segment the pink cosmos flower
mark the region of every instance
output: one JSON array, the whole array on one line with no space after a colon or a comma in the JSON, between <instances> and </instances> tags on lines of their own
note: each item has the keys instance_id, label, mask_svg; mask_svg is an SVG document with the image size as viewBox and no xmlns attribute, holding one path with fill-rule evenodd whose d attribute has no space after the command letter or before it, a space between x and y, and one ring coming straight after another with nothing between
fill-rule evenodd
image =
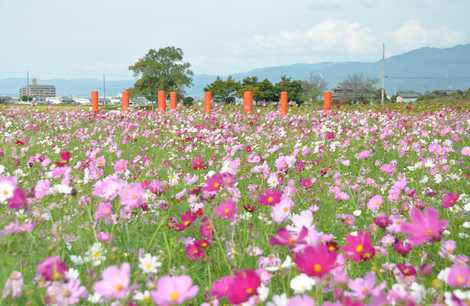
<instances>
[{"instance_id":1,"label":"pink cosmos flower","mask_svg":"<svg viewBox=\"0 0 470 306\"><path fill-rule=\"evenodd\" d=\"M470 156L470 146L465 146L467 147L463 147L461 151L461 154L464 156Z\"/></svg>"},{"instance_id":2,"label":"pink cosmos flower","mask_svg":"<svg viewBox=\"0 0 470 306\"><path fill-rule=\"evenodd\" d=\"M261 284L261 280L258 274L253 270L242 270L244 271L237 272L233 278L233 281L230 285L227 294L227 298L231 304L235 305L243 303L249 300L250 297L256 295L258 288Z\"/></svg>"},{"instance_id":3,"label":"pink cosmos flower","mask_svg":"<svg viewBox=\"0 0 470 306\"><path fill-rule=\"evenodd\" d=\"M192 280L189 276L183 275L181 276L164 276L159 279L156 286L155 290L151 292L151 296L154 302L159 306L179 305L184 303L184 302L193 298L197 295L198 291L198 287L193 285Z\"/></svg>"},{"instance_id":4,"label":"pink cosmos flower","mask_svg":"<svg viewBox=\"0 0 470 306\"><path fill-rule=\"evenodd\" d=\"M360 152L356 155L356 158L359 160L365 159L371 156L372 152L369 150L365 150Z\"/></svg>"},{"instance_id":5,"label":"pink cosmos flower","mask_svg":"<svg viewBox=\"0 0 470 306\"><path fill-rule=\"evenodd\" d=\"M287 306L315 306L315 303L313 299L307 295L303 295L301 296L295 296L289 299L287 303Z\"/></svg>"},{"instance_id":6,"label":"pink cosmos flower","mask_svg":"<svg viewBox=\"0 0 470 306\"><path fill-rule=\"evenodd\" d=\"M215 213L219 218L224 219L230 220L234 220L237 213L237 207L235 201L234 201L230 199L220 203L215 209Z\"/></svg>"},{"instance_id":7,"label":"pink cosmos flower","mask_svg":"<svg viewBox=\"0 0 470 306\"><path fill-rule=\"evenodd\" d=\"M450 269L448 274L447 281L449 285L455 288L463 288L470 287L470 270L468 266L464 264L454 264Z\"/></svg>"},{"instance_id":8,"label":"pink cosmos flower","mask_svg":"<svg viewBox=\"0 0 470 306\"><path fill-rule=\"evenodd\" d=\"M95 220L97 221L101 219L105 219L111 217L111 216L113 212L113 207L111 203L106 202L103 202L99 203L98 207L95 213Z\"/></svg>"},{"instance_id":9,"label":"pink cosmos flower","mask_svg":"<svg viewBox=\"0 0 470 306\"><path fill-rule=\"evenodd\" d=\"M132 183L130 184L124 185L119 194L122 205L128 208L136 208L140 206L140 205L144 203L144 199L143 196L145 191L141 184L139 183Z\"/></svg>"},{"instance_id":10,"label":"pink cosmos flower","mask_svg":"<svg viewBox=\"0 0 470 306\"><path fill-rule=\"evenodd\" d=\"M279 190L268 189L258 197L258 202L263 205L269 206L273 206L277 204L281 201L282 194Z\"/></svg>"},{"instance_id":11,"label":"pink cosmos flower","mask_svg":"<svg viewBox=\"0 0 470 306\"><path fill-rule=\"evenodd\" d=\"M283 195L281 202L276 205L272 208L272 214L271 214L273 221L277 223L281 223L285 221L289 216L291 210L294 205L294 203L290 197L284 196Z\"/></svg>"},{"instance_id":12,"label":"pink cosmos flower","mask_svg":"<svg viewBox=\"0 0 470 306\"><path fill-rule=\"evenodd\" d=\"M341 248L346 252L346 253L349 258L356 262L368 260L372 258L375 254L375 248L373 247L371 238L368 232L360 231L355 235L349 234L346 238L346 245Z\"/></svg>"},{"instance_id":13,"label":"pink cosmos flower","mask_svg":"<svg viewBox=\"0 0 470 306\"><path fill-rule=\"evenodd\" d=\"M3 236L19 233L30 232L34 229L35 225L35 223L33 222L29 222L21 223L17 220L16 220L12 222L4 226L4 227L0 232L0 237Z\"/></svg>"},{"instance_id":14,"label":"pink cosmos flower","mask_svg":"<svg viewBox=\"0 0 470 306\"><path fill-rule=\"evenodd\" d=\"M102 242L109 242L111 241L113 237L112 236L110 233L102 232L98 232L96 235L98 240Z\"/></svg>"},{"instance_id":15,"label":"pink cosmos flower","mask_svg":"<svg viewBox=\"0 0 470 306\"><path fill-rule=\"evenodd\" d=\"M75 305L79 303L83 299L87 298L87 292L85 287L81 285L80 280L76 279L72 279L65 283L63 282L55 282L50 286L47 289L46 295L44 300L46 305L55 305L60 306L71 305Z\"/></svg>"},{"instance_id":16,"label":"pink cosmos flower","mask_svg":"<svg viewBox=\"0 0 470 306\"><path fill-rule=\"evenodd\" d=\"M390 162L392 163L387 164L383 164L380 168L380 170L388 175L393 175L396 170L396 162L394 161Z\"/></svg>"},{"instance_id":17,"label":"pink cosmos flower","mask_svg":"<svg viewBox=\"0 0 470 306\"><path fill-rule=\"evenodd\" d=\"M270 240L270 244L274 246L277 245L283 246L294 247L298 244L303 244L305 243L305 239L308 234L308 229L307 227L303 227L298 235L296 232L291 232L289 231L285 228L280 228L277 232Z\"/></svg>"},{"instance_id":18,"label":"pink cosmos flower","mask_svg":"<svg viewBox=\"0 0 470 306\"><path fill-rule=\"evenodd\" d=\"M327 246L325 244L321 244L317 246L308 246L301 251L296 253L294 260L296 264L299 271L313 277L322 277L335 267L336 265L337 254L336 251L329 251Z\"/></svg>"},{"instance_id":19,"label":"pink cosmos flower","mask_svg":"<svg viewBox=\"0 0 470 306\"><path fill-rule=\"evenodd\" d=\"M3 289L3 292L1 298L4 299L10 297L13 299L15 299L23 295L23 289L24 283L22 273L17 271L13 271L8 278Z\"/></svg>"},{"instance_id":20,"label":"pink cosmos flower","mask_svg":"<svg viewBox=\"0 0 470 306\"><path fill-rule=\"evenodd\" d=\"M128 161L126 160L121 160L123 159L116 161L114 165L114 170L116 174L120 174L125 172L127 168L128 164Z\"/></svg>"},{"instance_id":21,"label":"pink cosmos flower","mask_svg":"<svg viewBox=\"0 0 470 306\"><path fill-rule=\"evenodd\" d=\"M124 263L119 267L115 266L111 266L105 269L102 274L102 279L94 284L94 291L102 296L107 300L119 300L123 298L127 295L129 291L130 279L130 266L128 263Z\"/></svg>"},{"instance_id":22,"label":"pink cosmos flower","mask_svg":"<svg viewBox=\"0 0 470 306\"><path fill-rule=\"evenodd\" d=\"M459 199L459 194L453 193L454 192L449 192L445 194L442 200L442 207L445 208L449 208L455 205Z\"/></svg>"},{"instance_id":23,"label":"pink cosmos flower","mask_svg":"<svg viewBox=\"0 0 470 306\"><path fill-rule=\"evenodd\" d=\"M370 210L374 212L378 211L383 204L384 201L383 200L382 196L378 195L375 195L368 201L367 205Z\"/></svg>"},{"instance_id":24,"label":"pink cosmos flower","mask_svg":"<svg viewBox=\"0 0 470 306\"><path fill-rule=\"evenodd\" d=\"M348 287L353 291L345 294L349 295L348 296L362 300L366 298L371 295L376 296L380 294L384 290L385 286L383 283L377 286L376 285L376 280L374 272L368 272L364 278L358 278L348 281Z\"/></svg>"},{"instance_id":25,"label":"pink cosmos flower","mask_svg":"<svg viewBox=\"0 0 470 306\"><path fill-rule=\"evenodd\" d=\"M410 241L415 245L420 245L430 241L438 240L441 238L442 232L448 225L448 221L439 219L439 215L437 211L433 208L425 208L422 212L416 208L412 208L410 212L410 223L404 222L401 226L401 231L405 234L407 234Z\"/></svg>"},{"instance_id":26,"label":"pink cosmos flower","mask_svg":"<svg viewBox=\"0 0 470 306\"><path fill-rule=\"evenodd\" d=\"M47 281L57 281L63 279L63 278L68 270L67 264L61 260L59 256L53 256L49 257L37 266L37 272Z\"/></svg>"},{"instance_id":27,"label":"pink cosmos flower","mask_svg":"<svg viewBox=\"0 0 470 306\"><path fill-rule=\"evenodd\" d=\"M122 180L115 176L109 176L100 181L97 181L93 187L93 195L101 198L107 201L110 201L114 199L119 193L124 184Z\"/></svg>"},{"instance_id":28,"label":"pink cosmos flower","mask_svg":"<svg viewBox=\"0 0 470 306\"><path fill-rule=\"evenodd\" d=\"M41 199L49 194L50 184L51 183L47 180L39 180L36 185L34 189L34 195L36 199Z\"/></svg>"}]
</instances>

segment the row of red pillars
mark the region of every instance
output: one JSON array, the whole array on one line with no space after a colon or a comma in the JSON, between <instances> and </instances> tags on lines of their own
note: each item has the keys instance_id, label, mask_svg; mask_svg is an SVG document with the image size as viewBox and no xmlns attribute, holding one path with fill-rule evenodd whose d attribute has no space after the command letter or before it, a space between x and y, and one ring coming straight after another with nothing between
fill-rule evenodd
<instances>
[{"instance_id":1,"label":"row of red pillars","mask_svg":"<svg viewBox=\"0 0 470 306\"><path fill-rule=\"evenodd\" d=\"M166 92L160 89L157 94L157 112L166 112ZM244 91L244 112L248 114L252 113L253 95L251 91ZM288 114L288 91L283 91L280 95L280 106L279 111L283 116ZM324 108L323 113L326 115L330 113L332 108L332 92L327 90L324 94ZM212 110L212 93L209 91L205 91L204 98L204 109L205 113L210 113ZM91 91L91 96L92 112L97 113L99 109L98 103L99 99L98 91ZM121 98L122 106L122 111L127 113L129 106L129 94L128 90L124 90ZM177 93L173 90L170 94L170 110L176 110L177 104Z\"/></svg>"}]
</instances>

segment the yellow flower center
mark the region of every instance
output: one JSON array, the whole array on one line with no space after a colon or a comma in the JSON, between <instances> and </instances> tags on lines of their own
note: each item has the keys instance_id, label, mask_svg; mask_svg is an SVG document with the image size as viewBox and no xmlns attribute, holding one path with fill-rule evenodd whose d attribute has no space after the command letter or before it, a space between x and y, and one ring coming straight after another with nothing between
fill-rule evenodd
<instances>
[{"instance_id":1,"label":"yellow flower center","mask_svg":"<svg viewBox=\"0 0 470 306\"><path fill-rule=\"evenodd\" d=\"M285 206L284 205L283 210L286 214L289 210L289 207Z\"/></svg>"},{"instance_id":2,"label":"yellow flower center","mask_svg":"<svg viewBox=\"0 0 470 306\"><path fill-rule=\"evenodd\" d=\"M251 288L247 288L246 291L247 294L251 294L255 291Z\"/></svg>"},{"instance_id":3,"label":"yellow flower center","mask_svg":"<svg viewBox=\"0 0 470 306\"><path fill-rule=\"evenodd\" d=\"M433 232L432 229L427 229L425 232L427 236L433 236Z\"/></svg>"},{"instance_id":4,"label":"yellow flower center","mask_svg":"<svg viewBox=\"0 0 470 306\"><path fill-rule=\"evenodd\" d=\"M357 253L361 253L362 252L364 248L362 244L358 244L360 245L357 245L355 249Z\"/></svg>"},{"instance_id":5,"label":"yellow flower center","mask_svg":"<svg viewBox=\"0 0 470 306\"><path fill-rule=\"evenodd\" d=\"M120 292L122 292L124 290L124 286L121 284L119 283L114 286L115 291Z\"/></svg>"},{"instance_id":6,"label":"yellow flower center","mask_svg":"<svg viewBox=\"0 0 470 306\"><path fill-rule=\"evenodd\" d=\"M228 215L230 213L230 209L229 208L225 208L224 211L225 215Z\"/></svg>"},{"instance_id":7,"label":"yellow flower center","mask_svg":"<svg viewBox=\"0 0 470 306\"><path fill-rule=\"evenodd\" d=\"M322 268L320 264L314 264L313 267L314 272L318 273L322 271Z\"/></svg>"},{"instance_id":8,"label":"yellow flower center","mask_svg":"<svg viewBox=\"0 0 470 306\"><path fill-rule=\"evenodd\" d=\"M214 189L215 188L218 188L220 185L221 184L217 181L216 180L213 184Z\"/></svg>"},{"instance_id":9,"label":"yellow flower center","mask_svg":"<svg viewBox=\"0 0 470 306\"><path fill-rule=\"evenodd\" d=\"M457 279L457 283L459 284L463 284L465 283L465 279L462 275L458 275L456 281Z\"/></svg>"},{"instance_id":10,"label":"yellow flower center","mask_svg":"<svg viewBox=\"0 0 470 306\"><path fill-rule=\"evenodd\" d=\"M367 253L364 253L363 257L367 259L368 258L371 256L370 253L366 252Z\"/></svg>"},{"instance_id":11,"label":"yellow flower center","mask_svg":"<svg viewBox=\"0 0 470 306\"><path fill-rule=\"evenodd\" d=\"M52 279L56 281L61 279L62 277L61 273L57 272L59 271L54 271L52 275Z\"/></svg>"},{"instance_id":12,"label":"yellow flower center","mask_svg":"<svg viewBox=\"0 0 470 306\"><path fill-rule=\"evenodd\" d=\"M172 302L176 302L180 297L180 293L177 291L172 291L170 294L170 299Z\"/></svg>"},{"instance_id":13,"label":"yellow flower center","mask_svg":"<svg viewBox=\"0 0 470 306\"><path fill-rule=\"evenodd\" d=\"M268 204L269 203L272 203L273 201L273 197L269 196L267 199Z\"/></svg>"},{"instance_id":14,"label":"yellow flower center","mask_svg":"<svg viewBox=\"0 0 470 306\"><path fill-rule=\"evenodd\" d=\"M132 200L136 200L138 197L136 193L131 193L131 196L130 196Z\"/></svg>"}]
</instances>

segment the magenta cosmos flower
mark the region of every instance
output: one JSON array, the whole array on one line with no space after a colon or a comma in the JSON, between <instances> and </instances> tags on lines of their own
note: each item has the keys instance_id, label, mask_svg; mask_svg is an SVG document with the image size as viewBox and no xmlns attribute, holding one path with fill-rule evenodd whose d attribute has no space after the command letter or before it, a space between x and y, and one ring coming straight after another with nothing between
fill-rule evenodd
<instances>
[{"instance_id":1,"label":"magenta cosmos flower","mask_svg":"<svg viewBox=\"0 0 470 306\"><path fill-rule=\"evenodd\" d=\"M204 188L204 190L208 192L216 192L221 188L223 187L223 182L224 184L223 177L223 176L219 174L215 174L207 179Z\"/></svg>"},{"instance_id":2,"label":"magenta cosmos flower","mask_svg":"<svg viewBox=\"0 0 470 306\"><path fill-rule=\"evenodd\" d=\"M253 270L242 270L244 271L237 272L233 278L233 281L230 285L227 294L227 298L231 304L235 305L243 303L249 300L250 297L256 295L258 288L261 284L261 280L258 274Z\"/></svg>"},{"instance_id":3,"label":"magenta cosmos flower","mask_svg":"<svg viewBox=\"0 0 470 306\"><path fill-rule=\"evenodd\" d=\"M437 210L430 208L426 208L422 211L416 208L412 208L410 215L410 223L404 222L401 226L401 231L406 234L411 242L416 245L420 245L430 241L439 240L441 237L442 231L447 227L448 223L446 220L440 220Z\"/></svg>"},{"instance_id":4,"label":"magenta cosmos flower","mask_svg":"<svg viewBox=\"0 0 470 306\"><path fill-rule=\"evenodd\" d=\"M102 296L108 300L118 300L124 298L128 294L130 281L130 266L128 263L124 263L119 267L115 266L111 266L105 269L102 274L102 280L95 283L94 286L94 291Z\"/></svg>"},{"instance_id":5,"label":"magenta cosmos flower","mask_svg":"<svg viewBox=\"0 0 470 306\"><path fill-rule=\"evenodd\" d=\"M234 201L230 199L220 203L216 208L215 210L215 214L220 218L225 219L232 220L234 219L237 212L237 207L235 201Z\"/></svg>"},{"instance_id":6,"label":"magenta cosmos flower","mask_svg":"<svg viewBox=\"0 0 470 306\"><path fill-rule=\"evenodd\" d=\"M271 189L268 189L258 197L258 202L263 205L272 206L276 205L276 204L280 203L282 197L282 193L280 191Z\"/></svg>"},{"instance_id":7,"label":"magenta cosmos flower","mask_svg":"<svg viewBox=\"0 0 470 306\"><path fill-rule=\"evenodd\" d=\"M226 297L228 292L234 281L234 277L230 276L226 276L221 278L214 282L211 288L211 295L219 299Z\"/></svg>"},{"instance_id":8,"label":"magenta cosmos flower","mask_svg":"<svg viewBox=\"0 0 470 306\"><path fill-rule=\"evenodd\" d=\"M442 200L442 207L445 208L449 208L455 205L459 199L459 194L453 193L454 192L450 192L445 194Z\"/></svg>"},{"instance_id":9,"label":"magenta cosmos flower","mask_svg":"<svg viewBox=\"0 0 470 306\"><path fill-rule=\"evenodd\" d=\"M375 248L373 247L370 235L364 231L359 231L356 235L350 234L346 237L346 245L341 248L345 251L347 256L353 260L357 262L368 260L372 258L375 254Z\"/></svg>"},{"instance_id":10,"label":"magenta cosmos flower","mask_svg":"<svg viewBox=\"0 0 470 306\"><path fill-rule=\"evenodd\" d=\"M337 253L333 250L334 251L329 251L327 246L323 244L316 246L309 246L305 248L301 251L295 254L294 260L297 266L299 271L313 277L321 277L326 274L336 266Z\"/></svg>"},{"instance_id":11,"label":"magenta cosmos flower","mask_svg":"<svg viewBox=\"0 0 470 306\"><path fill-rule=\"evenodd\" d=\"M49 257L37 266L37 272L47 281L57 281L63 279L63 278L68 270L67 264L61 260L59 256L53 256Z\"/></svg>"},{"instance_id":12,"label":"magenta cosmos flower","mask_svg":"<svg viewBox=\"0 0 470 306\"><path fill-rule=\"evenodd\" d=\"M27 205L27 199L26 194L23 189L22 189L18 187L13 191L13 195L8 199L8 207L11 209L21 209L26 207Z\"/></svg>"},{"instance_id":13,"label":"magenta cosmos flower","mask_svg":"<svg viewBox=\"0 0 470 306\"><path fill-rule=\"evenodd\" d=\"M160 306L177 305L183 304L184 302L193 298L197 295L198 291L198 287L192 284L192 280L189 276L184 275L180 276L164 276L159 279L157 283L156 289L152 291L151 296L153 300L156 304Z\"/></svg>"}]
</instances>

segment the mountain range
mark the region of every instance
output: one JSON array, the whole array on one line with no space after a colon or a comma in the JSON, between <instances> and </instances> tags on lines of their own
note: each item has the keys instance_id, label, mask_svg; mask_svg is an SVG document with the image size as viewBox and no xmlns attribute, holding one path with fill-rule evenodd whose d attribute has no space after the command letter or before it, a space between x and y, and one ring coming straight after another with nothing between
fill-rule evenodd
<instances>
[{"instance_id":1,"label":"mountain range","mask_svg":"<svg viewBox=\"0 0 470 306\"><path fill-rule=\"evenodd\" d=\"M392 94L400 90L412 90L420 92L445 89L465 89L470 87L470 43L449 48L436 48L426 47L413 50L409 52L387 58L383 63L381 59L375 62L325 62L313 64L297 64L272 67L260 68L241 73L232 74L233 79L240 80L248 76L255 76L261 79L266 78L273 82L277 82L283 75L296 79L307 79L312 74L324 78L329 88L333 88L340 82L350 75L361 74L369 78L380 78L383 66L385 70L385 89ZM88 96L90 91L96 88L101 89L103 81L96 79L51 79L39 81L42 84L56 85L58 95L69 95ZM196 97L202 96L204 87L216 79L216 75L195 74L193 80L193 86L186 90L187 94ZM9 78L0 80L0 95L8 95L17 96L19 88L25 86L25 78ZM124 89L133 86L133 80L108 80L106 84L107 95L117 95ZM220 76L224 78L228 76Z\"/></svg>"}]
</instances>

